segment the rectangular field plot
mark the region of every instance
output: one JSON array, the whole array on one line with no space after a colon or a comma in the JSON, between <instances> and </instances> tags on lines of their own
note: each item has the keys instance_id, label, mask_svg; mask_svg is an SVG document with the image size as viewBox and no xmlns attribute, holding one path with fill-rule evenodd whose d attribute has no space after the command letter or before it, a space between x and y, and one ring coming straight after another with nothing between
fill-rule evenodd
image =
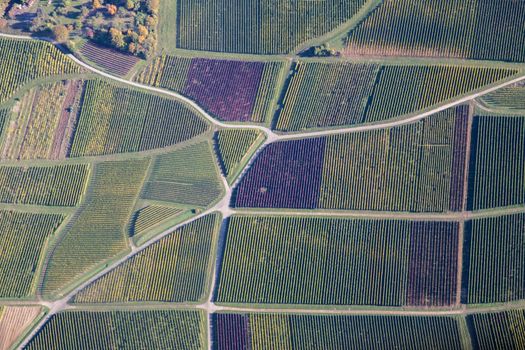
<instances>
[{"instance_id":1,"label":"rectangular field plot","mask_svg":"<svg viewBox=\"0 0 525 350\"><path fill-rule=\"evenodd\" d=\"M157 157L152 165L153 169L150 176L145 184L142 194L142 198L146 199L198 206L206 206L210 204L219 197L222 191L222 186L219 177L219 172L217 163L212 152L212 146L207 142L201 142Z\"/></svg>"},{"instance_id":2,"label":"rectangular field plot","mask_svg":"<svg viewBox=\"0 0 525 350\"><path fill-rule=\"evenodd\" d=\"M296 1L282 0L273 1L233 0L211 0L203 2L190 0L180 0L178 9L177 47L192 50L196 50L264 54L288 53L301 43L312 38L325 34L351 18L365 2L364 0L353 0L341 1L337 0L317 1L300 0Z\"/></svg>"},{"instance_id":3,"label":"rectangular field plot","mask_svg":"<svg viewBox=\"0 0 525 350\"><path fill-rule=\"evenodd\" d=\"M503 349L508 350L517 350L525 348L525 310L519 309L500 312L484 313L478 313L468 316L467 321L473 325L475 335L474 339L478 349L483 350Z\"/></svg>"},{"instance_id":4,"label":"rectangular field plot","mask_svg":"<svg viewBox=\"0 0 525 350\"><path fill-rule=\"evenodd\" d=\"M70 138L75 120L70 125L70 119L77 119L75 114L68 113L67 109L72 109L72 103L76 98L81 82L73 81L62 81L51 84L42 85L28 91L12 108L12 115L1 149L1 157L5 159L41 159L58 158L60 151L63 142L68 143Z\"/></svg>"},{"instance_id":5,"label":"rectangular field plot","mask_svg":"<svg viewBox=\"0 0 525 350\"><path fill-rule=\"evenodd\" d=\"M149 310L145 311L67 311L54 314L51 318L28 344L26 349L55 349L59 350L80 349L149 349L155 350L174 349L205 349L206 329L205 317L203 313L198 311L180 311Z\"/></svg>"},{"instance_id":6,"label":"rectangular field plot","mask_svg":"<svg viewBox=\"0 0 525 350\"><path fill-rule=\"evenodd\" d=\"M474 210L525 204L525 117L484 117L474 117L472 132L471 154L469 176L469 209Z\"/></svg>"},{"instance_id":7,"label":"rectangular field plot","mask_svg":"<svg viewBox=\"0 0 525 350\"><path fill-rule=\"evenodd\" d=\"M276 130L295 131L306 129L382 121L423 110L480 88L516 73L516 70L479 67L467 67L448 65L419 66L415 65L404 66L392 65L381 66L377 64L340 62L325 63L311 62L298 62L287 85L283 101L277 116Z\"/></svg>"},{"instance_id":8,"label":"rectangular field plot","mask_svg":"<svg viewBox=\"0 0 525 350\"><path fill-rule=\"evenodd\" d=\"M512 215L474 220L466 225L466 244L469 255L464 258L468 260L468 275L466 276L468 283L466 302L475 304L484 303L507 302L520 299L525 299L525 213Z\"/></svg>"},{"instance_id":9,"label":"rectangular field plot","mask_svg":"<svg viewBox=\"0 0 525 350\"><path fill-rule=\"evenodd\" d=\"M22 166L0 166L0 202L18 204L28 204L52 206L76 206L85 190L85 186L89 172L89 166L85 164L73 164L69 165L24 167Z\"/></svg>"},{"instance_id":10,"label":"rectangular field plot","mask_svg":"<svg viewBox=\"0 0 525 350\"><path fill-rule=\"evenodd\" d=\"M315 127L321 127L361 123L364 118L365 111L369 98L372 94L375 81L380 67L374 64L298 62L285 94L282 108L279 112L276 129L281 130L298 130Z\"/></svg>"},{"instance_id":11,"label":"rectangular field plot","mask_svg":"<svg viewBox=\"0 0 525 350\"><path fill-rule=\"evenodd\" d=\"M348 34L346 54L351 55L396 56L427 56L469 58L473 59L521 62L525 61L525 39L522 34L525 29L522 19L525 14L525 5L522 1L506 0L449 0L445 1L439 0L418 1L414 0L385 0L370 15Z\"/></svg>"},{"instance_id":12,"label":"rectangular field plot","mask_svg":"<svg viewBox=\"0 0 525 350\"><path fill-rule=\"evenodd\" d=\"M233 349L237 350L246 349L357 349L441 349L445 350L469 348L468 332L464 319L456 317L402 316L342 316L320 315L272 314L239 314L219 313L213 315L212 323L213 335L217 344L217 350Z\"/></svg>"},{"instance_id":13,"label":"rectangular field plot","mask_svg":"<svg viewBox=\"0 0 525 350\"><path fill-rule=\"evenodd\" d=\"M204 298L209 288L209 280L211 275L213 259L212 254L212 246L216 245L217 234L220 224L220 218L218 214L212 214L192 222L184 226L145 249L91 284L74 297L75 303L124 302L156 301L169 302L196 302Z\"/></svg>"},{"instance_id":14,"label":"rectangular field plot","mask_svg":"<svg viewBox=\"0 0 525 350\"><path fill-rule=\"evenodd\" d=\"M261 217L233 216L230 220L220 275L217 302L229 303L364 305L387 305L391 306L408 305L435 306L450 305L456 303L457 272L458 223L445 222L424 222L311 218Z\"/></svg>"},{"instance_id":15,"label":"rectangular field plot","mask_svg":"<svg viewBox=\"0 0 525 350\"><path fill-rule=\"evenodd\" d=\"M243 178L234 195L234 205L238 207L289 208L308 208L391 211L434 212L459 211L463 208L464 195L466 142L468 117L468 107L460 106L437 114L409 125L386 129L272 143L263 150Z\"/></svg>"},{"instance_id":16,"label":"rectangular field plot","mask_svg":"<svg viewBox=\"0 0 525 350\"><path fill-rule=\"evenodd\" d=\"M202 134L208 130L208 124L192 109L178 101L143 92L121 87L98 80L91 80L86 82L85 90L78 123L70 153L70 157L93 156L118 153L143 151L156 148L161 148L185 141Z\"/></svg>"},{"instance_id":17,"label":"rectangular field plot","mask_svg":"<svg viewBox=\"0 0 525 350\"><path fill-rule=\"evenodd\" d=\"M164 55L155 59L134 79L142 83L165 88L181 93L192 99L213 116L225 121L247 121L263 123L269 118L273 101L277 98L277 83L283 72L284 62L278 61L272 61L264 62L183 57Z\"/></svg>"},{"instance_id":18,"label":"rectangular field plot","mask_svg":"<svg viewBox=\"0 0 525 350\"><path fill-rule=\"evenodd\" d=\"M322 138L273 143L264 149L253 166L243 178L234 195L234 202L236 207L263 207L302 208L317 208L319 197L319 190L321 183L321 172L326 140Z\"/></svg>"},{"instance_id":19,"label":"rectangular field plot","mask_svg":"<svg viewBox=\"0 0 525 350\"><path fill-rule=\"evenodd\" d=\"M62 215L38 214L9 211L0 211L0 298L19 298L26 297L32 294L36 286L36 280L38 271L43 259L43 251L49 238L59 226L64 218Z\"/></svg>"}]
</instances>

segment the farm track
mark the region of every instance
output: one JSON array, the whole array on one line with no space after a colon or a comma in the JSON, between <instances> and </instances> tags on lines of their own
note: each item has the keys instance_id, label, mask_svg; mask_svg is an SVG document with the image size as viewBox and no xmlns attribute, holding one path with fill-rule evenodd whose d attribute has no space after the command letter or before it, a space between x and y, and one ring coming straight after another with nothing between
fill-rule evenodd
<instances>
[{"instance_id":1,"label":"farm track","mask_svg":"<svg viewBox=\"0 0 525 350\"><path fill-rule=\"evenodd\" d=\"M72 297L88 285L143 250L185 225L213 212L219 212L226 218L233 214L291 215L308 215L338 217L384 218L387 214L393 218L463 221L473 218L525 212L525 208L516 207L478 212L438 213L387 213L383 212L293 211L238 210L230 207L232 192L262 149L273 142L325 136L382 129L413 123L433 114L464 103L499 89L525 80L525 73L521 73L516 77L463 97L421 113L379 123L316 131L282 134L260 125L249 125L229 124L217 120L210 115L195 102L181 94L127 80L102 71L87 64L71 54L66 54L70 59L91 72L111 80L137 88L169 96L189 105L203 117L217 127L241 129L256 129L266 133L267 139L252 156L233 185L229 186L224 176L220 176L225 189L223 197L217 204L201 213L162 232L141 246L131 246L131 252L111 263L106 267L77 286L57 301L46 301L38 299L34 301L0 301L0 305L4 304L15 305L40 305L48 308L49 312L38 323L22 342L18 348L24 348L54 314L64 310L88 308L107 309L110 305L102 304L95 306L81 306L68 304ZM510 308L512 305L499 305L468 309L463 304L460 308L450 309L406 309L394 310L390 308L365 310L361 309L345 309L323 306L323 308L285 307L268 308L263 305L259 308L252 305L242 306L235 306L216 305L212 300L216 277L214 272L211 284L211 291L205 303L198 305L192 304L148 303L125 305L122 309L153 307L160 307L178 309L201 309L207 311L208 323L210 314L216 312L263 312L356 315L368 314L379 315L462 315L474 312L496 311ZM55 42L45 38L35 38L0 33L0 37L30 40L42 40L49 41L58 46ZM211 349L211 337L208 331L208 345Z\"/></svg>"},{"instance_id":2,"label":"farm track","mask_svg":"<svg viewBox=\"0 0 525 350\"><path fill-rule=\"evenodd\" d=\"M269 313L308 314L331 315L386 315L409 316L432 316L465 315L480 313L494 312L525 308L525 303L519 302L496 304L478 307L467 307L463 305L453 308L418 308L400 307L368 308L318 305L308 308L303 305L283 304L277 304L271 307L264 305L258 306L258 304L232 305L216 304L207 302L202 304L188 303L142 302L141 303L111 304L102 303L98 304L63 304L63 310L91 311L126 310L128 311L164 309L171 310L189 310L200 309L212 313L216 312L233 313ZM44 306L51 309L56 303L29 301L0 301L0 306Z\"/></svg>"}]
</instances>

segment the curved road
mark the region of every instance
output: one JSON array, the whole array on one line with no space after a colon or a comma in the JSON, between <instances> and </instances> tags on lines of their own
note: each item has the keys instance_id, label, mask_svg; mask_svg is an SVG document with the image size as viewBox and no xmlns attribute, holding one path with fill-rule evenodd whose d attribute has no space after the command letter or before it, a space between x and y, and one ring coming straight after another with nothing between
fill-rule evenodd
<instances>
[{"instance_id":1,"label":"curved road","mask_svg":"<svg viewBox=\"0 0 525 350\"><path fill-rule=\"evenodd\" d=\"M439 112L472 100L486 94L521 81L525 80L525 73L475 93L463 97L421 113L394 120L388 120L375 124L368 124L342 128L308 132L285 134L277 134L268 128L257 125L250 125L228 124L217 120L210 115L194 101L178 93L126 80L102 71L87 64L71 54L66 54L70 59L86 69L96 74L121 83L141 89L166 95L179 100L190 106L211 123L223 128L258 129L266 134L267 139L253 155L251 159L232 187L228 186L226 179L222 177L223 184L226 192L221 200L214 206L198 215L187 220L163 232L139 247L131 246L131 252L111 264L79 285L62 298L53 302L42 301L36 303L47 307L51 310L26 337L19 347L24 348L47 321L56 313L68 308L68 301L83 288L130 258L181 227L213 212L219 212L226 218L234 212L229 206L232 190L238 183L240 179L251 165L257 154L267 145L274 142L310 137L318 137L343 133L358 132L389 128L412 123ZM274 309L255 309L218 306L211 302L210 298L206 303L197 307L211 312L222 310L233 311L237 310L248 311L269 311ZM42 40L58 44L47 38L38 38L0 33L0 37L28 40ZM335 310L281 309L290 312L332 313L341 312ZM442 315L445 311L423 311L429 315ZM464 310L448 310L451 314L464 313ZM387 314L395 312L387 310L383 311L379 310L377 314ZM415 311L401 311L407 314L422 313ZM346 311L350 314L364 311ZM215 273L211 284L215 285Z\"/></svg>"},{"instance_id":2,"label":"curved road","mask_svg":"<svg viewBox=\"0 0 525 350\"><path fill-rule=\"evenodd\" d=\"M476 98L510 85L525 80L525 72L521 73L516 77L463 97L421 113L393 120L386 120L380 123L360 125L342 128L316 131L286 134L277 134L268 128L257 125L228 124L217 120L210 115L194 101L178 93L164 89L150 86L127 80L102 71L85 63L72 54L67 54L68 57L81 66L94 73L112 80L138 88L170 96L184 102L192 107L214 125L225 128L257 129L262 131L266 134L268 138L266 143L270 143L275 141L288 140L309 137L316 137L353 132L358 132L389 128L412 123L431 115L472 100ZM47 38L37 38L25 36L0 33L0 37L29 40L42 40L50 42L57 45L57 43Z\"/></svg>"}]
</instances>

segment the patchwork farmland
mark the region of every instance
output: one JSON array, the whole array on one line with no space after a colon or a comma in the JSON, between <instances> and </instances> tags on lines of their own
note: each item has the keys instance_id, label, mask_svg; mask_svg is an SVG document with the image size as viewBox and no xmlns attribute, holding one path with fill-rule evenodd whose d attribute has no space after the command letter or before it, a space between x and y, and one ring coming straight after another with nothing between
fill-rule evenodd
<instances>
[{"instance_id":1,"label":"patchwork farmland","mask_svg":"<svg viewBox=\"0 0 525 350\"><path fill-rule=\"evenodd\" d=\"M135 77L137 81L149 85L162 87L185 95L196 101L208 112L220 120L229 121L248 121L263 123L268 121L271 105L277 94L277 84L286 64L280 61L261 62L195 58L171 56L164 55L157 58Z\"/></svg>"},{"instance_id":2,"label":"patchwork farmland","mask_svg":"<svg viewBox=\"0 0 525 350\"><path fill-rule=\"evenodd\" d=\"M0 0L0 189L0 350L36 349L523 349L525 322L525 195L524 86L522 4L512 0L425 1L400 0L302 1L277 0L272 2L140 0L117 3L105 0L77 3Z\"/></svg>"},{"instance_id":3,"label":"patchwork farmland","mask_svg":"<svg viewBox=\"0 0 525 350\"><path fill-rule=\"evenodd\" d=\"M279 111L277 112L276 129L286 131L296 131L304 129L377 122L405 115L426 109L515 74L516 70L475 67L445 66L425 66L411 65L403 66L384 66L366 63L354 63L298 62L294 68Z\"/></svg>"},{"instance_id":4,"label":"patchwork farmland","mask_svg":"<svg viewBox=\"0 0 525 350\"><path fill-rule=\"evenodd\" d=\"M240 207L331 209L432 212L443 212L462 209L466 151L465 142L468 118L468 108L462 106L447 110L412 124L387 129L289 141L275 142L264 149L237 188L232 205Z\"/></svg>"}]
</instances>

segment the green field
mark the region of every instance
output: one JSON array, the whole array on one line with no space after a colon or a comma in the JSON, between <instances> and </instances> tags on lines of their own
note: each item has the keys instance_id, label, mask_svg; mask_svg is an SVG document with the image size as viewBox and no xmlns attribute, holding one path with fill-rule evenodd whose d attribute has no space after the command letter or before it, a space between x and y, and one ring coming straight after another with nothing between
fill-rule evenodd
<instances>
[{"instance_id":1,"label":"green field","mask_svg":"<svg viewBox=\"0 0 525 350\"><path fill-rule=\"evenodd\" d=\"M126 226L130 218L144 180L149 163L148 158L139 160L117 161L100 163L95 166L94 173L86 199L65 230L64 236L53 250L45 275L44 286L44 292L48 294L55 293L77 280L80 276L116 255L126 250L128 246Z\"/></svg>"},{"instance_id":2,"label":"green field","mask_svg":"<svg viewBox=\"0 0 525 350\"><path fill-rule=\"evenodd\" d=\"M2 248L0 254L0 298L20 298L27 297L34 293L36 285L37 273L42 262L42 252L46 245L50 237L61 223L64 218L62 215L42 214L38 214L10 211L0 211L0 245Z\"/></svg>"},{"instance_id":3,"label":"green field","mask_svg":"<svg viewBox=\"0 0 525 350\"><path fill-rule=\"evenodd\" d=\"M525 39L522 34L525 26L521 20L525 14L525 4L520 1L509 0L489 1L467 0L430 0L426 1L408 0L386 0L355 28L348 33L344 54L350 55L395 56L426 56L451 57L501 61L521 62L525 61Z\"/></svg>"},{"instance_id":4,"label":"green field","mask_svg":"<svg viewBox=\"0 0 525 350\"><path fill-rule=\"evenodd\" d=\"M84 97L77 128L71 150L70 157L91 156L129 152L135 152L164 147L188 140L202 134L208 130L208 124L191 109L178 101L139 91L118 87L100 80L89 80L86 84Z\"/></svg>"},{"instance_id":5,"label":"green field","mask_svg":"<svg viewBox=\"0 0 525 350\"><path fill-rule=\"evenodd\" d=\"M523 140L525 132L525 117L498 117L484 116L474 118L472 136L469 187L469 209L476 210L507 206L520 205L525 203L525 144Z\"/></svg>"},{"instance_id":6,"label":"green field","mask_svg":"<svg viewBox=\"0 0 525 350\"><path fill-rule=\"evenodd\" d=\"M525 87L520 83L515 85L514 85L497 90L481 97L480 98L481 101L490 108L495 109L502 109L506 111L514 112L518 111L523 113L525 109Z\"/></svg>"},{"instance_id":7,"label":"green field","mask_svg":"<svg viewBox=\"0 0 525 350\"><path fill-rule=\"evenodd\" d=\"M20 40L16 40L0 38L0 72L2 72L2 78L0 81L0 102L1 104L25 84L35 79L65 74L80 73L82 70L50 43L40 41Z\"/></svg>"},{"instance_id":8,"label":"green field","mask_svg":"<svg viewBox=\"0 0 525 350\"><path fill-rule=\"evenodd\" d=\"M196 220L186 225L145 249L88 286L73 299L77 303L139 302L150 301L175 302L196 302L204 298L209 289L208 278L214 258L212 252L214 247L217 243L217 235L221 217L215 213Z\"/></svg>"},{"instance_id":9,"label":"green field","mask_svg":"<svg viewBox=\"0 0 525 350\"><path fill-rule=\"evenodd\" d=\"M467 226L469 230L468 244L469 248L468 265L468 291L466 301L473 304L486 303L507 302L516 300L525 299L525 234L523 230L525 223L525 214L515 214L474 220Z\"/></svg>"},{"instance_id":10,"label":"green field","mask_svg":"<svg viewBox=\"0 0 525 350\"><path fill-rule=\"evenodd\" d=\"M368 64L312 62L298 62L294 68L294 72L286 91L282 107L279 112L276 129L281 130L298 130L310 128L362 123L369 98L372 94L378 72L380 68L377 64Z\"/></svg>"},{"instance_id":11,"label":"green field","mask_svg":"<svg viewBox=\"0 0 525 350\"><path fill-rule=\"evenodd\" d=\"M73 206L77 205L85 189L85 185L90 172L88 164L71 164L69 165L43 166L0 166L0 202L18 204L29 204L53 206Z\"/></svg>"},{"instance_id":12,"label":"green field","mask_svg":"<svg viewBox=\"0 0 525 350\"><path fill-rule=\"evenodd\" d=\"M56 314L47 322L37 336L31 340L26 349L113 349L205 349L205 336L206 332L203 313L198 311L178 311L148 310L146 311L113 311L105 312L83 311L67 311Z\"/></svg>"},{"instance_id":13,"label":"green field","mask_svg":"<svg viewBox=\"0 0 525 350\"><path fill-rule=\"evenodd\" d=\"M156 157L152 165L153 169L151 174L145 184L142 194L142 198L146 199L163 201L187 205L206 206L218 199L222 191L222 187L215 159L209 142L203 142L192 145Z\"/></svg>"},{"instance_id":14,"label":"green field","mask_svg":"<svg viewBox=\"0 0 525 350\"><path fill-rule=\"evenodd\" d=\"M456 264L457 229L450 223L417 222L393 220L358 220L327 218L299 218L250 216L234 216L230 219L219 282L217 301L227 303L346 305L381 305L394 306L412 304L440 305L455 303L457 269ZM441 266L437 270L432 266Z\"/></svg>"},{"instance_id":15,"label":"green field","mask_svg":"<svg viewBox=\"0 0 525 350\"><path fill-rule=\"evenodd\" d=\"M409 125L382 130L327 136L319 203L319 208L334 209L406 211L427 212L439 212L448 211L451 204L450 192L453 180L452 173L454 153L454 139L456 118L462 118L459 109L450 109Z\"/></svg>"},{"instance_id":16,"label":"green field","mask_svg":"<svg viewBox=\"0 0 525 350\"><path fill-rule=\"evenodd\" d=\"M299 131L304 129L346 125L381 121L420 111L463 95L516 73L517 70L475 67L425 65L394 66L366 63L328 62L298 62L286 90L282 105L277 117L276 129L286 131Z\"/></svg>"},{"instance_id":17,"label":"green field","mask_svg":"<svg viewBox=\"0 0 525 350\"><path fill-rule=\"evenodd\" d=\"M32 89L24 95L20 102L13 107L13 110L17 110L9 124L9 131L5 137L2 149L2 158L13 159L46 159L51 157L52 150L54 142L54 135L57 128L67 93L67 83L62 81L54 83L42 85Z\"/></svg>"},{"instance_id":18,"label":"green field","mask_svg":"<svg viewBox=\"0 0 525 350\"><path fill-rule=\"evenodd\" d=\"M203 2L188 0L179 0L178 9L177 47L192 50L247 53L258 54L269 54L288 53L305 41L324 34L334 29L339 25L351 19L365 2L364 0L350 0L346 1L330 0L317 2L305 0L291 2L287 0L280 0L269 2L246 1L240 0L212 0Z\"/></svg>"},{"instance_id":19,"label":"green field","mask_svg":"<svg viewBox=\"0 0 525 350\"><path fill-rule=\"evenodd\" d=\"M172 218L181 214L184 210L184 209L173 207L154 205L149 205L135 212L131 220L130 225L130 236L139 235L160 224Z\"/></svg>"},{"instance_id":20,"label":"green field","mask_svg":"<svg viewBox=\"0 0 525 350\"><path fill-rule=\"evenodd\" d=\"M222 168L224 174L227 178L228 182L231 183L247 161L250 159L251 151L263 142L263 135L259 130L243 129L224 129L216 132L216 141Z\"/></svg>"},{"instance_id":21,"label":"green field","mask_svg":"<svg viewBox=\"0 0 525 350\"><path fill-rule=\"evenodd\" d=\"M473 324L478 349L482 350L503 349L516 350L525 348L525 310L521 309L513 310L500 312L484 313L475 314L468 316L468 320Z\"/></svg>"}]
</instances>

